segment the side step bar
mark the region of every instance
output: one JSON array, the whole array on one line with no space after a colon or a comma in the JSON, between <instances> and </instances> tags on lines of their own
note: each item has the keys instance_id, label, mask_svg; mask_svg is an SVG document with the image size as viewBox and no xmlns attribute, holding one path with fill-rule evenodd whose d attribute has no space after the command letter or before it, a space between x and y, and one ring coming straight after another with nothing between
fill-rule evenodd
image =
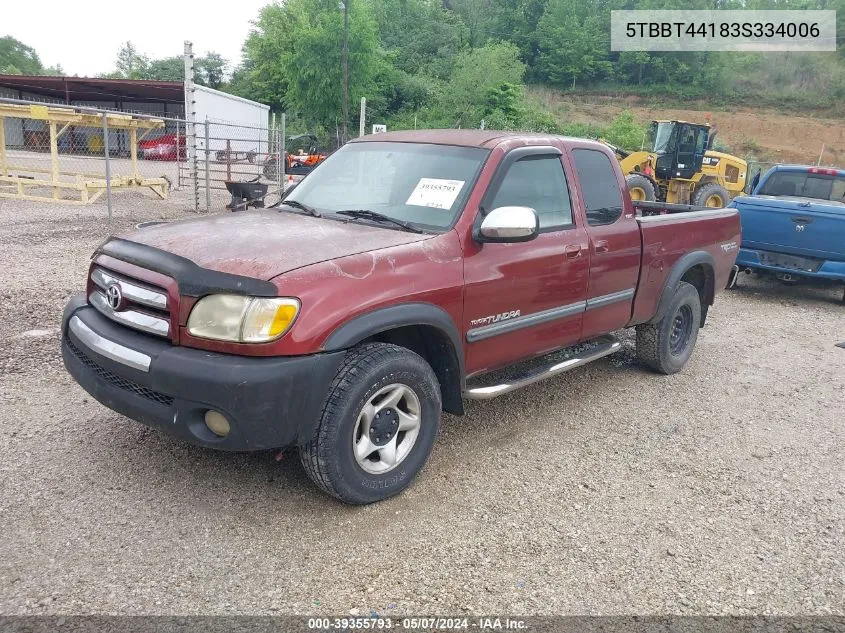
<instances>
[{"instance_id":1,"label":"side step bar","mask_svg":"<svg viewBox=\"0 0 845 633\"><path fill-rule=\"evenodd\" d=\"M621 350L622 344L612 336L604 336L590 342L594 345L586 350L566 360L549 365L545 365L526 371L516 373L500 384L496 384L469 388L462 394L465 398L473 400L488 400L513 391L548 378L553 377L593 361Z\"/></svg>"}]
</instances>

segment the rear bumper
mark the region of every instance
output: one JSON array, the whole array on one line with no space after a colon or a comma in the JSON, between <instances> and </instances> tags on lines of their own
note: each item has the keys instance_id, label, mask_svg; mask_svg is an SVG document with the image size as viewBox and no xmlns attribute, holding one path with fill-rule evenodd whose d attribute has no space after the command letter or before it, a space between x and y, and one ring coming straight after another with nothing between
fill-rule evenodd
<instances>
[{"instance_id":1,"label":"rear bumper","mask_svg":"<svg viewBox=\"0 0 845 633\"><path fill-rule=\"evenodd\" d=\"M749 268L761 271L766 271L776 274L780 273L816 279L824 279L845 282L845 262L829 260L823 261L817 271L813 272L798 270L790 268L783 268L761 263L758 249L740 248L736 262L740 269Z\"/></svg>"},{"instance_id":2,"label":"rear bumper","mask_svg":"<svg viewBox=\"0 0 845 633\"><path fill-rule=\"evenodd\" d=\"M196 444L222 450L243 451L275 448L306 442L313 436L325 398L344 352L284 358L257 358L215 353L175 346L153 336L133 331L107 320L85 302L84 294L71 300L65 310L62 323L62 355L67 370L84 389L102 404L128 417ZM214 434L205 426L204 417L209 408L223 413L230 422L231 431L224 439Z\"/></svg>"}]
</instances>

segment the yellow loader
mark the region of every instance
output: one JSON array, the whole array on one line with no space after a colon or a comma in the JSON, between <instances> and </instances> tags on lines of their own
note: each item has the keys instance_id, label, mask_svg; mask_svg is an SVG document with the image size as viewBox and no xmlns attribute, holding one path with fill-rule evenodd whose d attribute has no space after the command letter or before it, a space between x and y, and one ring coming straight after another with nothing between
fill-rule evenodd
<instances>
[{"instance_id":1,"label":"yellow loader","mask_svg":"<svg viewBox=\"0 0 845 633\"><path fill-rule=\"evenodd\" d=\"M652 121L649 130L649 150L629 152L608 144L616 153L627 182L629 191L633 200L656 201L720 208L726 206L731 199L743 191L747 176L747 163L743 159L711 149L717 133L705 124L695 124L683 121L662 121Z\"/></svg>"}]
</instances>

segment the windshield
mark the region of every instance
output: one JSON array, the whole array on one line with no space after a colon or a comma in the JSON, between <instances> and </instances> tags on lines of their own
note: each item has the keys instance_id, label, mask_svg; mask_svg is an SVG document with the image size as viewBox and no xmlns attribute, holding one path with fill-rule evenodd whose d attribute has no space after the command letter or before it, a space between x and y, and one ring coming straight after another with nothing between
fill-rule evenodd
<instances>
[{"instance_id":1,"label":"windshield","mask_svg":"<svg viewBox=\"0 0 845 633\"><path fill-rule=\"evenodd\" d=\"M758 194L762 195L802 197L844 203L845 199L845 176L803 172L796 172L778 171L766 180Z\"/></svg>"},{"instance_id":2,"label":"windshield","mask_svg":"<svg viewBox=\"0 0 845 633\"><path fill-rule=\"evenodd\" d=\"M674 151L675 139L672 134L676 128L675 124L671 122L652 122L649 128L649 141L651 145L651 151L658 154L664 154Z\"/></svg>"},{"instance_id":3,"label":"windshield","mask_svg":"<svg viewBox=\"0 0 845 633\"><path fill-rule=\"evenodd\" d=\"M347 144L320 164L287 198L312 207L323 213L331 213L346 210L368 210L424 228L437 229L449 229L462 209L489 151L481 148L394 142L363 142Z\"/></svg>"}]
</instances>

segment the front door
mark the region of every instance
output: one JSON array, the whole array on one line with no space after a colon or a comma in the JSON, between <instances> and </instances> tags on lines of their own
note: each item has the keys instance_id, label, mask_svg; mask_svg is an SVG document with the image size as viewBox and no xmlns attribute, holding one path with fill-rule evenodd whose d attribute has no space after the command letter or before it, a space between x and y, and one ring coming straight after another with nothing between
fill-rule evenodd
<instances>
[{"instance_id":1,"label":"front door","mask_svg":"<svg viewBox=\"0 0 845 633\"><path fill-rule=\"evenodd\" d=\"M689 180L700 171L705 151L708 134L708 128L686 124L679 124L677 152L675 164L675 173L671 176Z\"/></svg>"},{"instance_id":2,"label":"front door","mask_svg":"<svg viewBox=\"0 0 845 633\"><path fill-rule=\"evenodd\" d=\"M513 150L506 155L493 178L482 203L482 209L490 210L503 206L524 206L533 208L539 216L541 234L530 242L505 244L485 243L465 257L465 288L464 331L466 339L466 368L469 375L481 373L533 355L538 355L577 342L580 336L589 269L589 244L585 227L577 226L560 150L552 147L532 147Z\"/></svg>"}]
</instances>

